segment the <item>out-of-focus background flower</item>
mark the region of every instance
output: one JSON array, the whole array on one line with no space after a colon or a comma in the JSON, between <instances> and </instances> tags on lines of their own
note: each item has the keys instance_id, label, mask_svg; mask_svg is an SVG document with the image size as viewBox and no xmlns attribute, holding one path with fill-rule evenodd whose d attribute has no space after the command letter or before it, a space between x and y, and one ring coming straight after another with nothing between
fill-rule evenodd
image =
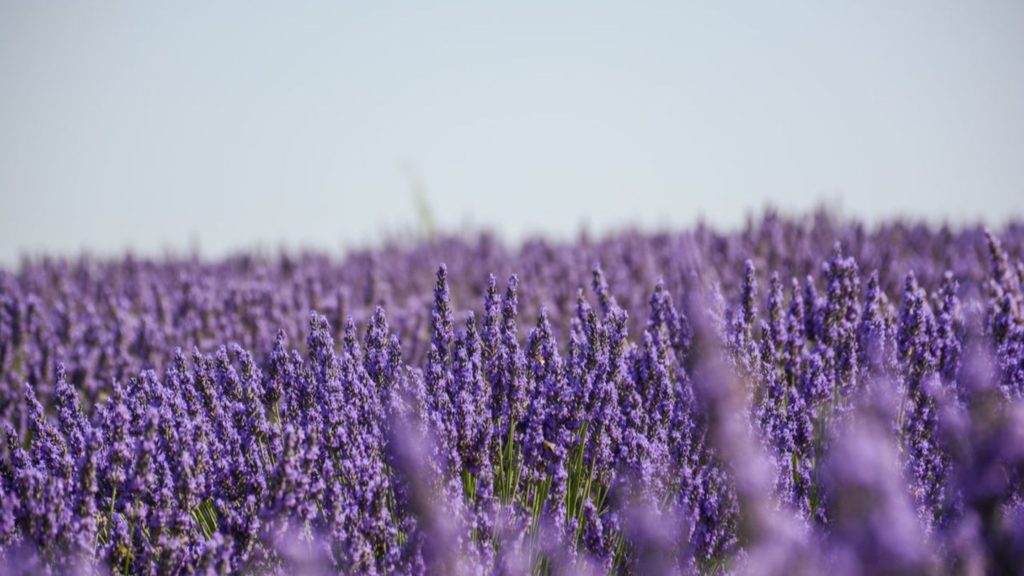
<instances>
[{"instance_id":1,"label":"out-of-focus background flower","mask_svg":"<svg viewBox=\"0 0 1024 576\"><path fill-rule=\"evenodd\" d=\"M840 6L808 2L728 3L421 3L238 2L153 4L13 1L0 5L0 265L14 265L21 254L134 251L146 255L197 249L210 257L245 248L314 247L333 250L394 235L487 226L513 242L535 232L565 238L585 227L596 232L625 227L684 226L701 217L726 228L741 222L747 211L771 204L785 211L805 211L822 201L866 222L902 215L933 221L1001 223L1024 212L1024 3L1008 1L861 2Z\"/></svg>"}]
</instances>

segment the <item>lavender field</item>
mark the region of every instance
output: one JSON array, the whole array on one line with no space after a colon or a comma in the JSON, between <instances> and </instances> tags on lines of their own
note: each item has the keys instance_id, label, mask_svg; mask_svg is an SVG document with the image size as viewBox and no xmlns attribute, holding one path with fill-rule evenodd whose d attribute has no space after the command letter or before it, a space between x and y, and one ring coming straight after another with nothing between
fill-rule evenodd
<instances>
[{"instance_id":1,"label":"lavender field","mask_svg":"<svg viewBox=\"0 0 1024 576\"><path fill-rule=\"evenodd\" d=\"M1024 572L1024 223L988 230L889 221L869 227L822 212L799 219L766 212L730 234L701 226L667 233L629 233L565 242L534 240L514 248L487 234L384 244L340 257L313 253L237 255L227 258L34 258L0 273L0 570L13 573L245 574L991 574Z\"/></svg>"}]
</instances>

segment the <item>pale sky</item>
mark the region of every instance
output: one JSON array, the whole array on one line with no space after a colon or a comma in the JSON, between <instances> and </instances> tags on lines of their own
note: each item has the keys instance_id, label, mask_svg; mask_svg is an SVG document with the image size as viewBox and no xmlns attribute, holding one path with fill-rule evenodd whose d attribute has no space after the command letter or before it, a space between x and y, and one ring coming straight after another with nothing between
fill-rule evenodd
<instances>
[{"instance_id":1,"label":"pale sky","mask_svg":"<svg viewBox=\"0 0 1024 576\"><path fill-rule=\"evenodd\" d=\"M0 265L14 264L19 254L183 250L195 244L208 257L250 247L313 247L333 250L419 229L414 189L422 189L441 228L490 227L512 242L531 233L570 238L584 225L597 233L629 227L686 226L702 215L713 224L730 227L769 203L791 212L809 209L822 199L867 222L902 215L934 221L1000 223L1024 216L1024 2L1016 1L743 2L574 2L358 2L1 2L0 7Z\"/></svg>"}]
</instances>

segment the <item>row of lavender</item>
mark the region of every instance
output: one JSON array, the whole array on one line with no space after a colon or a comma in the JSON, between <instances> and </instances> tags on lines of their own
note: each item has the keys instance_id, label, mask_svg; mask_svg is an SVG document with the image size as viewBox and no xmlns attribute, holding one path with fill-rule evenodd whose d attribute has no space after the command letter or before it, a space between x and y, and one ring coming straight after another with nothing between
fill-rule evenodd
<instances>
[{"instance_id":1,"label":"row of lavender","mask_svg":"<svg viewBox=\"0 0 1024 576\"><path fill-rule=\"evenodd\" d=\"M447 238L410 244L397 243L354 253L340 262L315 254L274 257L243 255L211 263L192 258L158 261L128 257L117 261L39 259L25 262L19 272L0 271L0 417L16 419L11 407L20 404L22 382L30 382L47 399L52 392L57 360L63 361L73 383L93 401L114 379L125 381L146 369L163 369L177 347L213 352L222 344L237 343L262 360L272 352L277 331L283 329L293 343L304 342L307 313L314 309L327 317L337 340L348 317L364 327L378 304L387 310L392 328L401 336L407 362L421 367L429 344L430 284L438 262L448 263L453 301L464 310L478 305L486 289L488 271L503 279L515 273L522 283L518 294L522 316L535 319L545 304L555 330L564 335L575 312L577 288L588 286L591 266L600 261L622 307L630 312L630 333L642 331L648 294L660 277L673 296L718 283L725 294L735 294L743 280L742 262L750 258L761 271L777 271L785 282L820 276L820 267L837 241L864 271L879 270L881 289L891 296L899 295L906 271L914 270L922 286L934 290L948 270L961 282L961 299L975 299L988 271L983 230L954 231L897 223L869 230L857 224L843 223L823 212L804 220L785 219L769 213L735 233L724 234L702 227L679 233L651 235L625 234L597 241L584 237L569 243L534 241L512 251L486 234L471 239ZM1024 228L1013 224L1000 235L1008 254L1019 255L1024 248Z\"/></svg>"},{"instance_id":2,"label":"row of lavender","mask_svg":"<svg viewBox=\"0 0 1024 576\"><path fill-rule=\"evenodd\" d=\"M312 257L272 262L242 258L223 263L36 263L3 278L3 418L7 439L0 465L0 550L25 569L100 567L139 574L190 571L484 572L573 571L815 573L822 570L922 573L1008 570L1024 559L1024 511L1020 503L1024 465L1024 315L1018 227L988 241L979 230L952 233L897 225L868 233L855 226L782 221L769 216L736 235L629 236L562 246L534 243L513 254L485 238L362 254L338 265ZM432 300L408 280L437 255L450 262L438 272ZM472 284L479 268L522 270L504 286ZM484 307L475 315L453 308L479 294ZM289 349L297 333L305 333L304 354ZM200 347L188 356L170 346L179 342ZM838 238L843 250L816 248ZM585 263L600 258L605 271Z\"/></svg>"}]
</instances>

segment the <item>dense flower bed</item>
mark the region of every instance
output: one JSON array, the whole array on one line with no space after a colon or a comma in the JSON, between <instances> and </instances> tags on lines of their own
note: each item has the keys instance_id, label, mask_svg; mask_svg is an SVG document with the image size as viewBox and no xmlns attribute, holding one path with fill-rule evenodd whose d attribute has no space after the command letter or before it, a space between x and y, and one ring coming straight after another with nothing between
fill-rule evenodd
<instances>
[{"instance_id":1,"label":"dense flower bed","mask_svg":"<svg viewBox=\"0 0 1024 576\"><path fill-rule=\"evenodd\" d=\"M895 222L871 229L820 214L799 221L767 214L728 235L700 227L677 234L628 234L564 243L533 241L513 251L489 236L438 239L355 252L339 262L316 254L280 256L243 255L212 263L194 259L26 260L17 271L0 271L0 418L6 435L0 452L0 566L21 572L464 573L990 573L1019 571L1024 559L1024 228L950 230Z\"/></svg>"}]
</instances>

